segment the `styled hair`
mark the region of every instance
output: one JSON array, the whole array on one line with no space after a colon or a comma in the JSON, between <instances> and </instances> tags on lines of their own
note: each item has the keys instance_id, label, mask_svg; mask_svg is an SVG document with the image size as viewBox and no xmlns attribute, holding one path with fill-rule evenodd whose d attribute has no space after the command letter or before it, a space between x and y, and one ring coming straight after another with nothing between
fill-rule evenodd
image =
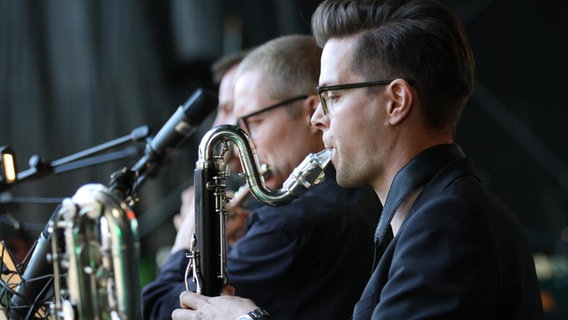
<instances>
[{"instance_id":1,"label":"styled hair","mask_svg":"<svg viewBox=\"0 0 568 320\"><path fill-rule=\"evenodd\" d=\"M213 84L219 85L227 72L235 66L239 64L252 49L246 49L236 52L232 53L222 57L215 61L211 67L211 70L213 78Z\"/></svg>"},{"instance_id":2,"label":"styled hair","mask_svg":"<svg viewBox=\"0 0 568 320\"><path fill-rule=\"evenodd\" d=\"M285 99L300 95L310 95L315 94L315 88L319 80L320 66L320 62L322 49L317 46L312 36L308 35L285 35L268 41L251 51L241 63L237 72L239 74L251 70L259 70L262 74L266 75L266 82L268 86L268 94L275 99Z\"/></svg>"},{"instance_id":3,"label":"styled hair","mask_svg":"<svg viewBox=\"0 0 568 320\"><path fill-rule=\"evenodd\" d=\"M434 0L325 0L318 6L312 17L311 26L314 37L318 45L323 47L330 38L357 37L354 51L349 65L353 72L363 76L368 80L395 78L411 79L416 81L415 87L423 107L421 112L426 125L433 129L441 129L450 124L455 127L465 104L471 95L473 88L473 81L475 65L473 55L464 30L457 17L449 8Z\"/></svg>"}]
</instances>

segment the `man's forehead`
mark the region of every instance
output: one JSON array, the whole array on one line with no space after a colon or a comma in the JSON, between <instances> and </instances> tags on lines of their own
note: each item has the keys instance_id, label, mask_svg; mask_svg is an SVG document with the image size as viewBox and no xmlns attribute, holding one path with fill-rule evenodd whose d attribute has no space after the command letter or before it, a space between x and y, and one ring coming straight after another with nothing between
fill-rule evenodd
<instances>
[{"instance_id":1,"label":"man's forehead","mask_svg":"<svg viewBox=\"0 0 568 320\"><path fill-rule=\"evenodd\" d=\"M262 70L250 69L243 72L238 73L235 79L235 93L247 93L252 91L254 92L256 88L255 88L250 85L263 85L264 82L270 79L260 71Z\"/></svg>"},{"instance_id":2,"label":"man's forehead","mask_svg":"<svg viewBox=\"0 0 568 320\"><path fill-rule=\"evenodd\" d=\"M237 70L238 65L234 65L236 66L231 67L224 75L222 79L221 78L220 88L225 90L230 89L232 90L234 87L236 78Z\"/></svg>"},{"instance_id":3,"label":"man's forehead","mask_svg":"<svg viewBox=\"0 0 568 320\"><path fill-rule=\"evenodd\" d=\"M351 77L352 75L350 68L354 39L350 37L343 38L333 38L329 39L323 49L321 60L321 68L319 82L319 86L334 84Z\"/></svg>"},{"instance_id":4,"label":"man's forehead","mask_svg":"<svg viewBox=\"0 0 568 320\"><path fill-rule=\"evenodd\" d=\"M268 77L263 75L260 71L251 70L240 74L239 75L236 80L235 86L234 107L233 112L238 117L245 115L258 110L270 103L270 98L267 93L267 83L270 79Z\"/></svg>"}]
</instances>

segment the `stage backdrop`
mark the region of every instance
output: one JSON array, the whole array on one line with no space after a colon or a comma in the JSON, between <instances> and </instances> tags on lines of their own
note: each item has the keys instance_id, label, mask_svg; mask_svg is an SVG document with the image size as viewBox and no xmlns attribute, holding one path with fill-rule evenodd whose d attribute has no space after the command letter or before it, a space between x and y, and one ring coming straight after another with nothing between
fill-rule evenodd
<instances>
[{"instance_id":1,"label":"stage backdrop","mask_svg":"<svg viewBox=\"0 0 568 320\"><path fill-rule=\"evenodd\" d=\"M84 1L69 0L51 1L0 0L0 146L9 144L16 154L18 171L27 171L29 158L36 155L48 163L129 134L135 128L146 125L157 131L197 87L215 90L210 78L209 65L222 55L259 44L278 35L309 32L309 20L318 0L254 0ZM568 17L568 2L559 0L542 2L527 0L445 0L457 13L465 26L476 57L477 71L474 95L465 110L457 133L458 141L479 167L485 185L511 207L519 219L542 266L558 265L550 262L565 261L568 247L568 149L566 141L568 52L565 45L565 21ZM1 196L0 238L20 232L35 240L57 204L30 204L31 200L46 202L70 196L83 184L93 182L108 184L113 171L133 165L142 154L135 154L123 159L22 182L4 190ZM173 242L175 232L170 219L179 207L181 190L191 183L196 155L196 146L211 123L212 115L157 176L147 181L141 189L140 202L135 208L139 220L146 279L154 277L156 253ZM568 281L566 273L551 272L543 279L552 291L565 290Z\"/></svg>"}]
</instances>

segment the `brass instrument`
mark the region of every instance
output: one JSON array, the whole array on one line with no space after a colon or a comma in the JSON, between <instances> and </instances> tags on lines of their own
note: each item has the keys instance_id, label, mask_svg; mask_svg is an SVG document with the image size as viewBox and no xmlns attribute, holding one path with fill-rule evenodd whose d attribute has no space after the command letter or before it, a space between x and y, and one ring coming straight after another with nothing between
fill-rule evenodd
<instances>
[{"instance_id":1,"label":"brass instrument","mask_svg":"<svg viewBox=\"0 0 568 320\"><path fill-rule=\"evenodd\" d=\"M140 291L138 265L140 248L137 233L137 222L134 214L121 198L101 184L86 184L79 189L72 198L64 199L56 219L50 222L51 236L52 253L49 258L53 264L55 300L51 308L52 316L57 319L141 319ZM66 251L62 251L59 240L64 240Z\"/></svg>"},{"instance_id":2,"label":"brass instrument","mask_svg":"<svg viewBox=\"0 0 568 320\"><path fill-rule=\"evenodd\" d=\"M51 218L46 228L37 241L32 256L24 273L20 275L19 270L12 278L19 284L11 291L12 296L8 306L9 319L63 319L67 320L84 319L141 319L141 310L138 265L140 251L137 233L137 222L134 214L118 194L99 184L87 184L78 189L73 198L65 198Z\"/></svg>"},{"instance_id":3,"label":"brass instrument","mask_svg":"<svg viewBox=\"0 0 568 320\"><path fill-rule=\"evenodd\" d=\"M213 128L206 133L200 143L194 178L195 182L195 208L196 230L192 240L192 249L189 256L190 260L186 273L186 287L190 287L189 281L193 282L197 293L207 295L219 295L222 288L227 284L226 259L227 253L225 227L227 215L226 204L228 200L226 193L226 181L228 174L227 164L223 161L223 154L229 150L228 142L234 143L238 150L246 181L253 196L261 202L273 206L284 205L299 197L311 186L323 180L325 167L329 164L331 154L329 150L323 150L316 154L310 154L304 160L292 173L279 190L271 190L265 186L264 179L260 172L258 160L254 149L249 142L248 135L238 127L230 125L222 125Z\"/></svg>"}]
</instances>

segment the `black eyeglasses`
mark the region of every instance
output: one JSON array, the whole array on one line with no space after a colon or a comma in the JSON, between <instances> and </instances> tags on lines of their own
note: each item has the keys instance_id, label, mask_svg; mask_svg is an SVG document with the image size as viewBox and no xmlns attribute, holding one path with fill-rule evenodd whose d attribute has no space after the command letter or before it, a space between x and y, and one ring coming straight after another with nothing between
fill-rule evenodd
<instances>
[{"instance_id":1,"label":"black eyeglasses","mask_svg":"<svg viewBox=\"0 0 568 320\"><path fill-rule=\"evenodd\" d=\"M360 88L378 85L387 85L391 83L394 79L389 80L380 80L363 82L342 84L337 85L321 86L316 87L316 91L321 104L324 114L328 114L329 112L327 103L326 98L323 93L330 91L351 89ZM415 80L405 80L411 85L415 84Z\"/></svg>"},{"instance_id":2,"label":"black eyeglasses","mask_svg":"<svg viewBox=\"0 0 568 320\"><path fill-rule=\"evenodd\" d=\"M238 118L238 123L242 128L244 125L244 130L245 128L250 136L251 132L249 125L247 121L250 118L258 115L275 109L292 103L301 100L308 98L310 96L304 95L301 96L298 96L288 99L267 107L261 109L257 111L251 113L242 117Z\"/></svg>"}]
</instances>

